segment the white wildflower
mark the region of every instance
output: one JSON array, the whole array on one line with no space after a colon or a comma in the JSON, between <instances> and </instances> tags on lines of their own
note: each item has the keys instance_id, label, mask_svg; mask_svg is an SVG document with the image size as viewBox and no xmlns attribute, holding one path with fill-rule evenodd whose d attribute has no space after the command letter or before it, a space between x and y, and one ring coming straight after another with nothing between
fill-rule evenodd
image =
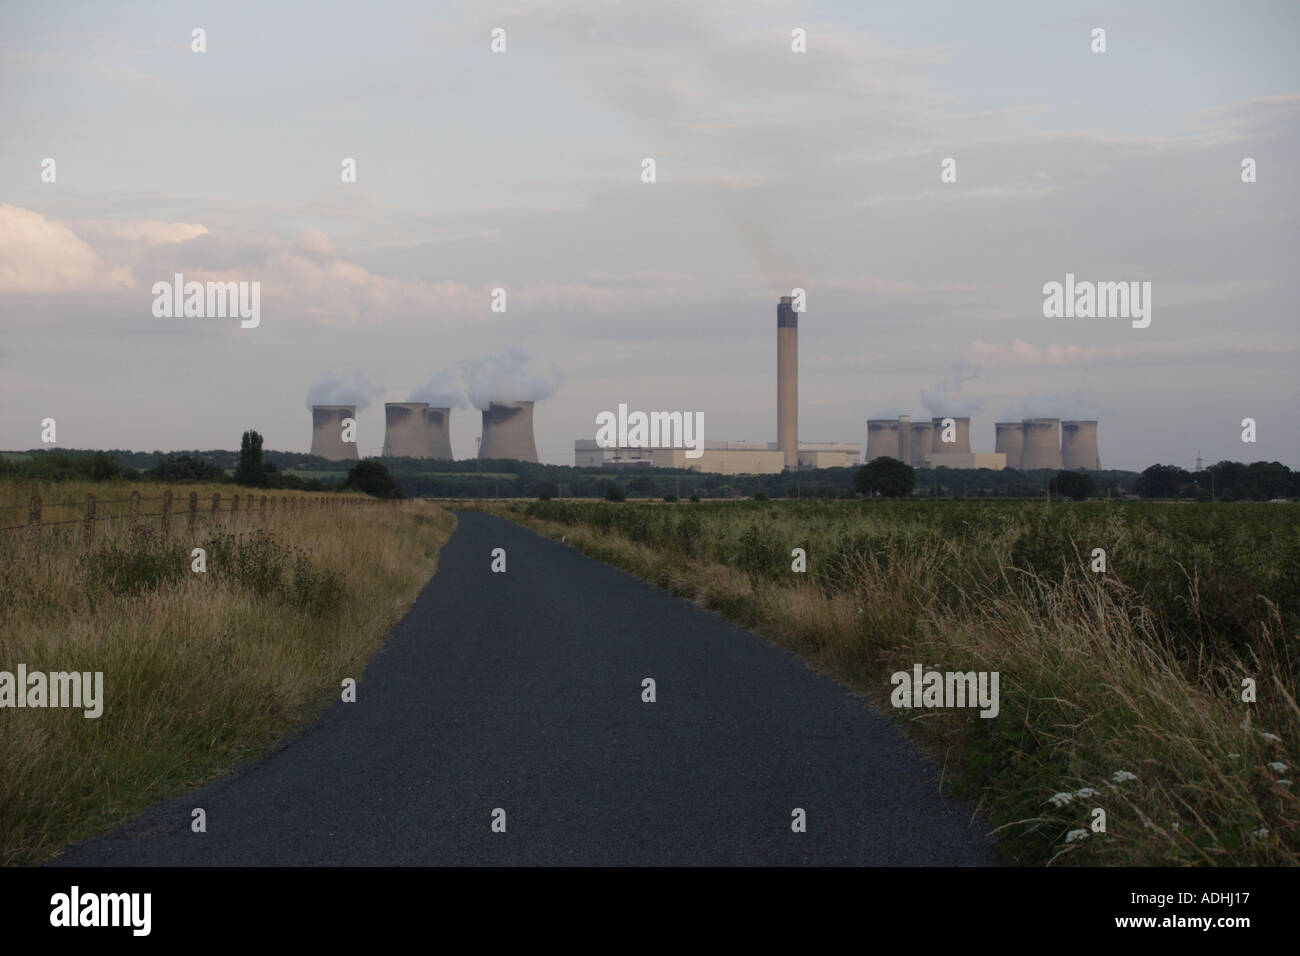
<instances>
[{"instance_id":1,"label":"white wildflower","mask_svg":"<svg viewBox=\"0 0 1300 956\"><path fill-rule=\"evenodd\" d=\"M1278 773L1284 773L1288 769L1288 765L1284 763L1275 761L1268 764L1269 768Z\"/></svg>"},{"instance_id":2,"label":"white wildflower","mask_svg":"<svg viewBox=\"0 0 1300 956\"><path fill-rule=\"evenodd\" d=\"M1270 831L1266 827L1262 827L1257 830L1252 832L1253 836L1262 838L1268 836Z\"/></svg>"},{"instance_id":3,"label":"white wildflower","mask_svg":"<svg viewBox=\"0 0 1300 956\"><path fill-rule=\"evenodd\" d=\"M1292 784L1292 781L1288 780L1280 779L1275 782L1280 786L1287 787L1289 788Z\"/></svg>"},{"instance_id":4,"label":"white wildflower","mask_svg":"<svg viewBox=\"0 0 1300 956\"><path fill-rule=\"evenodd\" d=\"M1137 779L1136 775L1124 770L1117 770L1112 775L1112 780L1117 783L1120 783Z\"/></svg>"},{"instance_id":5,"label":"white wildflower","mask_svg":"<svg viewBox=\"0 0 1300 956\"><path fill-rule=\"evenodd\" d=\"M1260 735L1266 740L1273 742L1280 742L1281 738L1278 736L1270 733L1264 732L1260 732Z\"/></svg>"},{"instance_id":6,"label":"white wildflower","mask_svg":"<svg viewBox=\"0 0 1300 956\"><path fill-rule=\"evenodd\" d=\"M1073 798L1073 794L1069 792L1058 792L1051 797L1049 802L1056 807L1062 807L1070 803Z\"/></svg>"},{"instance_id":7,"label":"white wildflower","mask_svg":"<svg viewBox=\"0 0 1300 956\"><path fill-rule=\"evenodd\" d=\"M1085 787L1075 792L1074 796L1081 798L1088 798L1097 795L1098 791L1089 787Z\"/></svg>"},{"instance_id":8,"label":"white wildflower","mask_svg":"<svg viewBox=\"0 0 1300 956\"><path fill-rule=\"evenodd\" d=\"M1089 835L1089 831L1086 829L1075 829L1070 831L1066 835L1066 842L1069 843L1078 840L1086 839Z\"/></svg>"}]
</instances>

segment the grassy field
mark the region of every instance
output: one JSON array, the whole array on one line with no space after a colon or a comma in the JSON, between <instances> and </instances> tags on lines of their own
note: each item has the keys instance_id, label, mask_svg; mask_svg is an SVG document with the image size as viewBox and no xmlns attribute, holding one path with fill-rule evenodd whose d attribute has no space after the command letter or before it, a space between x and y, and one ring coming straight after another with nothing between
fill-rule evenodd
<instances>
[{"instance_id":1,"label":"grassy field","mask_svg":"<svg viewBox=\"0 0 1300 956\"><path fill-rule=\"evenodd\" d=\"M338 698L343 678L358 679L374 651L435 570L439 553L454 525L452 514L428 502L370 503L364 506L202 517L193 535L187 534L183 503L192 489L207 508L215 491L225 498L245 490L226 486L170 486L179 499L170 537L162 538L155 519L133 534L125 521L99 521L94 546L83 548L79 522L44 529L35 555L22 531L0 533L0 671L103 671L103 716L88 720L79 709L0 709L0 864L36 863L67 844L105 831L158 801L186 791L246 758L255 757ZM80 516L87 492L103 500L98 514L125 514L131 489L147 498L161 496L166 486L132 483L34 485L0 481L0 527L24 523L29 495L42 495L46 523ZM206 549L206 573L192 571L193 547Z\"/></svg>"},{"instance_id":2,"label":"grassy field","mask_svg":"<svg viewBox=\"0 0 1300 956\"><path fill-rule=\"evenodd\" d=\"M1294 865L1300 861L1300 806L1291 783L1300 749L1300 710L1296 703L1300 657L1300 505L1286 504L1186 505L1105 503L855 502L727 502L671 505L549 502L481 504L751 627L851 686L898 719L944 768L945 781L978 804L1005 861L1019 864ZM890 674L912 671L914 663L942 671L998 671L1001 712L985 720L973 710L893 708ZM806 549L807 571L792 571L794 548ZM1256 702L1243 702L1243 679L1256 682ZM1105 549L1106 571L1093 571L1094 549Z\"/></svg>"}]
</instances>

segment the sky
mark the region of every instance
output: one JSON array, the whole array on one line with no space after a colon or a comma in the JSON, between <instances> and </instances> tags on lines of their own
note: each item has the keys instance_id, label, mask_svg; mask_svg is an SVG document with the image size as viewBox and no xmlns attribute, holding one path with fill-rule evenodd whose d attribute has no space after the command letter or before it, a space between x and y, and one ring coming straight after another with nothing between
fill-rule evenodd
<instances>
[{"instance_id":1,"label":"sky","mask_svg":"<svg viewBox=\"0 0 1300 956\"><path fill-rule=\"evenodd\" d=\"M597 413L618 408L703 412L706 440L775 440L776 301L798 287L807 292L800 328L800 440L864 442L868 417L970 415L973 451L993 451L994 421L1032 417L1097 418L1103 467L1272 459L1300 468L1297 148L1300 144L1300 6L1292 2L1056 3L523 0L503 3L47 3L0 6L0 449L40 448L43 419L56 419L58 447L156 449L237 448L241 431L257 428L269 449L308 450L308 398L338 389L370 401L357 417L360 453L380 453L384 402L445 395L456 456L473 456L481 418L468 397L537 398L535 429L542 461L572 465L574 439L594 437ZM1045 318L1044 284L1077 281L1151 283L1151 325L1136 329L1127 318ZM243 329L238 318L155 316L153 284L184 279L260 283L260 324ZM1256 443L1242 443L1242 419L1256 420ZM505 53L491 51L493 29L505 30ZM791 51L794 29L806 31L806 52ZM1093 29L1106 30L1106 52L1093 52ZM1254 159L1256 182L1242 182L1243 159ZM955 160L956 182L940 181L946 158ZM495 288L506 290L506 311L491 310ZM356 182L343 182L344 159L356 160ZM205 30L206 52L192 50L194 28ZM655 182L643 182L643 159L655 159Z\"/></svg>"}]
</instances>

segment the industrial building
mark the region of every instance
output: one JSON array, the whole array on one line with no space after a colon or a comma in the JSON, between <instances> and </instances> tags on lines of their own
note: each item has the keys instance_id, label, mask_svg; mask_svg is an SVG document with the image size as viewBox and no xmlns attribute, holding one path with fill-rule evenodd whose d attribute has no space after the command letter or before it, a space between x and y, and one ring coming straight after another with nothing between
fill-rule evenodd
<instances>
[{"instance_id":1,"label":"industrial building","mask_svg":"<svg viewBox=\"0 0 1300 956\"><path fill-rule=\"evenodd\" d=\"M425 415L426 442L429 449L431 458L442 460L452 460L453 456L450 439L449 420L450 422L450 407L435 407L431 406L426 408Z\"/></svg>"},{"instance_id":2,"label":"industrial building","mask_svg":"<svg viewBox=\"0 0 1300 956\"><path fill-rule=\"evenodd\" d=\"M426 419L428 404L417 402L400 403L385 403L385 435L382 452L383 457L432 458Z\"/></svg>"},{"instance_id":3,"label":"industrial building","mask_svg":"<svg viewBox=\"0 0 1300 956\"><path fill-rule=\"evenodd\" d=\"M1004 467L992 464L996 460L988 456L982 456L986 464L976 465L954 464L948 463L971 459L969 417L945 416L934 417L928 422L912 422L910 416L902 415L895 419L871 419L867 421L868 437L866 462L881 457L889 457L916 467L925 467L931 458L945 459L937 464L948 467ZM945 431L944 424L945 417L953 421L950 431L953 442L943 442Z\"/></svg>"},{"instance_id":4,"label":"industrial building","mask_svg":"<svg viewBox=\"0 0 1300 956\"><path fill-rule=\"evenodd\" d=\"M1062 421L1062 454L1063 468L1071 470L1100 470L1100 463L1097 436L1098 424L1097 420L1073 421Z\"/></svg>"},{"instance_id":5,"label":"industrial building","mask_svg":"<svg viewBox=\"0 0 1300 956\"><path fill-rule=\"evenodd\" d=\"M1019 469L1021 464L1023 447L1023 423L1019 421L1012 422L995 422L995 451L1004 455L1008 468Z\"/></svg>"},{"instance_id":6,"label":"industrial building","mask_svg":"<svg viewBox=\"0 0 1300 956\"><path fill-rule=\"evenodd\" d=\"M534 463L538 461L533 429L534 401L517 401L513 402L491 402L488 409L482 411L482 430L478 458L483 459L513 459Z\"/></svg>"},{"instance_id":7,"label":"industrial building","mask_svg":"<svg viewBox=\"0 0 1300 956\"><path fill-rule=\"evenodd\" d=\"M1021 470L1033 470L1042 469L1061 470L1062 460L1060 443L1061 423L1059 419L1051 418L1035 418L1023 420L1022 454L1019 466Z\"/></svg>"},{"instance_id":8,"label":"industrial building","mask_svg":"<svg viewBox=\"0 0 1300 956\"><path fill-rule=\"evenodd\" d=\"M671 447L602 447L593 439L575 440L575 467L649 467L687 469L699 472L726 474L771 474L785 471L786 454L778 443L740 442L704 442L700 457L692 458L686 456L687 449ZM798 444L797 459L800 470L836 467L853 467L859 463L861 449L857 444L809 442Z\"/></svg>"},{"instance_id":9,"label":"industrial building","mask_svg":"<svg viewBox=\"0 0 1300 956\"><path fill-rule=\"evenodd\" d=\"M862 451L856 443L800 442L798 438L798 315L791 296L781 296L777 309L777 441L768 443L748 442L704 442L699 457L687 457L687 449L675 447L602 447L593 439L575 440L575 465L579 467L651 467L674 468L721 474L765 474L822 468L857 466Z\"/></svg>"},{"instance_id":10,"label":"industrial building","mask_svg":"<svg viewBox=\"0 0 1300 956\"><path fill-rule=\"evenodd\" d=\"M310 454L333 461L354 460L359 458L356 441L343 441L343 421L350 418L355 424L356 405L312 405L312 437Z\"/></svg>"}]
</instances>

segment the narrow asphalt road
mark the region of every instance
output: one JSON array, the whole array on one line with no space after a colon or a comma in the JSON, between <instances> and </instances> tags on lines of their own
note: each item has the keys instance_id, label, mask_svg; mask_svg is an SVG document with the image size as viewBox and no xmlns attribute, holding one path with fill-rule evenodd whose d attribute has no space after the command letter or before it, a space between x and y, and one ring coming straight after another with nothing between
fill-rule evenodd
<instances>
[{"instance_id":1,"label":"narrow asphalt road","mask_svg":"<svg viewBox=\"0 0 1300 956\"><path fill-rule=\"evenodd\" d=\"M978 865L995 862L970 808L940 794L937 769L883 719L839 685L753 634L625 574L496 517L466 512L440 558L440 569L363 674L355 703L336 702L302 736L265 759L179 799L160 804L113 834L66 849L53 865L749 864ZM191 809L207 813L207 833L190 832ZM507 572L490 571L493 548L506 549ZM655 680L657 701L642 702L642 680ZM792 832L793 809L806 811L806 832ZM504 810L506 832L492 832L493 812Z\"/></svg>"}]
</instances>

